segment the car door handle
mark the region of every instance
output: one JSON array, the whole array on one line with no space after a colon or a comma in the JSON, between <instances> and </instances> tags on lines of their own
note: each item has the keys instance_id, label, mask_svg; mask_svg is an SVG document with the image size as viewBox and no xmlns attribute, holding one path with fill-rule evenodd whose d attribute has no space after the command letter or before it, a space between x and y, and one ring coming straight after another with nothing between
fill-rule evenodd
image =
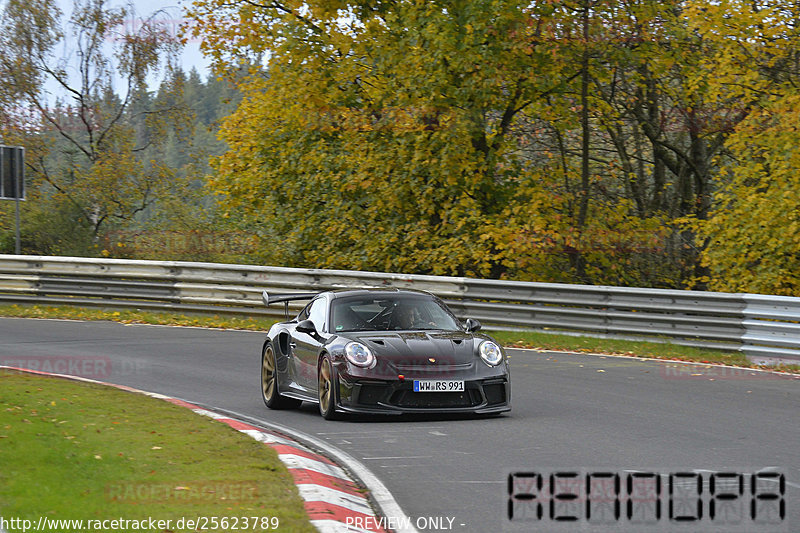
<instances>
[{"instance_id":1,"label":"car door handle","mask_svg":"<svg viewBox=\"0 0 800 533\"><path fill-rule=\"evenodd\" d=\"M297 347L297 344L295 343L291 343L290 342L289 347L293 349Z\"/></svg>"}]
</instances>

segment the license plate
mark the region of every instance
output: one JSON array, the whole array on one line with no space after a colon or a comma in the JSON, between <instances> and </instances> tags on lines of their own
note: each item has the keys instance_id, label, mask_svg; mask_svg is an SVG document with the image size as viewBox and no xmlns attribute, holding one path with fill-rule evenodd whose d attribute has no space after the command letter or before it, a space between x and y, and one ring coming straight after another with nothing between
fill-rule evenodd
<instances>
[{"instance_id":1,"label":"license plate","mask_svg":"<svg viewBox=\"0 0 800 533\"><path fill-rule=\"evenodd\" d=\"M414 380L414 392L464 392L464 381L446 380Z\"/></svg>"}]
</instances>

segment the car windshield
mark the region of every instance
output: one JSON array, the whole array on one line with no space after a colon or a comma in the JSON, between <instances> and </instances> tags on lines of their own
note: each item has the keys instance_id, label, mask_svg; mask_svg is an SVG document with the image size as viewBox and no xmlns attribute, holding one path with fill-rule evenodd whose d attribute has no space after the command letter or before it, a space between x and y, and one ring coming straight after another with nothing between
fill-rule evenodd
<instances>
[{"instance_id":1,"label":"car windshield","mask_svg":"<svg viewBox=\"0 0 800 533\"><path fill-rule=\"evenodd\" d=\"M423 296L417 297L378 294L376 295L341 298L334 299L332 303L332 329L335 333L361 331L438 330L457 331L461 329L457 320L441 303L432 298Z\"/></svg>"}]
</instances>

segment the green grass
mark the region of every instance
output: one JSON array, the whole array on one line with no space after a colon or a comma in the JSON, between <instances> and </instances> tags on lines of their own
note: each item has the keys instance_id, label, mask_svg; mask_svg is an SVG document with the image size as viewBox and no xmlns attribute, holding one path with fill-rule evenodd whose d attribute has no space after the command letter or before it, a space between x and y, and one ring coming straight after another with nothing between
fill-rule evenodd
<instances>
[{"instance_id":1,"label":"green grass","mask_svg":"<svg viewBox=\"0 0 800 533\"><path fill-rule=\"evenodd\" d=\"M183 326L267 331L276 320L268 318L213 315L192 315L163 311L144 311L136 309L112 309L63 306L23 305L0 305L0 316L7 317L30 318L49 318L79 320L104 320L130 324L174 325Z\"/></svg>"},{"instance_id":2,"label":"green grass","mask_svg":"<svg viewBox=\"0 0 800 533\"><path fill-rule=\"evenodd\" d=\"M619 340L533 332L520 332L494 331L489 333L505 346L554 351L563 351L583 353L596 353L675 360L728 365L752 368L769 368L787 372L800 373L800 365L753 365L743 353L683 346L677 344Z\"/></svg>"},{"instance_id":3,"label":"green grass","mask_svg":"<svg viewBox=\"0 0 800 533\"><path fill-rule=\"evenodd\" d=\"M180 531L194 528L176 528L178 519L202 516L238 518L241 530L243 518L262 517L277 517L281 531L315 532L308 519L292 478L272 449L225 425L167 402L99 385L0 370L0 507L5 518L31 519L35 525L39 518L92 520L129 519L172 520L171 530ZM70 528L49 527L56 531Z\"/></svg>"},{"instance_id":4,"label":"green grass","mask_svg":"<svg viewBox=\"0 0 800 533\"><path fill-rule=\"evenodd\" d=\"M800 365L755 365L749 362L744 354L710 349L701 349L673 344L596 338L533 332L486 331L506 346L589 353L597 353L723 364L752 368L767 368L794 373L800 373ZM31 318L59 318L79 320L107 320L128 323L188 326L215 328L267 331L275 321L268 318L253 318L213 315L187 315L178 313L132 310L116 310L62 306L16 305L0 306L0 316Z\"/></svg>"}]
</instances>

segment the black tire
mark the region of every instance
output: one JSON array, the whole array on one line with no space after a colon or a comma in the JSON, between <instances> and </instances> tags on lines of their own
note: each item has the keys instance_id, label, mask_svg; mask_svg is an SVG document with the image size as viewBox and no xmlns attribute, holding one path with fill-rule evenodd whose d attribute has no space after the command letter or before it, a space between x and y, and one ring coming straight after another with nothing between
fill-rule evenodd
<instances>
[{"instance_id":1,"label":"black tire","mask_svg":"<svg viewBox=\"0 0 800 533\"><path fill-rule=\"evenodd\" d=\"M299 407L302 402L296 399L286 397L280 394L278 388L277 367L275 355L272 346L267 344L262 353L261 378L261 384L262 398L266 406L271 409L280 409L295 408Z\"/></svg>"},{"instance_id":2,"label":"black tire","mask_svg":"<svg viewBox=\"0 0 800 533\"><path fill-rule=\"evenodd\" d=\"M332 364L329 357L326 354L321 361L318 370L318 388L319 408L321 416L327 420L334 420L339 418L339 413L337 413L335 408L337 399L338 379L335 369Z\"/></svg>"}]
</instances>

